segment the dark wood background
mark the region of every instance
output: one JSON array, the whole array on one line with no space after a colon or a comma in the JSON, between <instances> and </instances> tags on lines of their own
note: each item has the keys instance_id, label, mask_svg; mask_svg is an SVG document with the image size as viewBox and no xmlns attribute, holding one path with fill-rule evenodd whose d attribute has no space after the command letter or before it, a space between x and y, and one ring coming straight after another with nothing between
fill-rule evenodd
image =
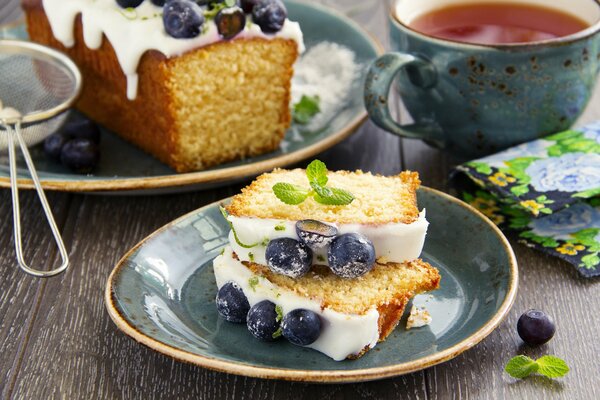
<instances>
[{"instance_id":1,"label":"dark wood background","mask_svg":"<svg viewBox=\"0 0 600 400\"><path fill-rule=\"evenodd\" d=\"M104 309L103 295L106 280L115 262L130 248L153 231L179 216L203 205L236 193L240 184L215 190L179 195L137 197L110 197L57 193L48 196L71 254L72 266L67 274L47 280L34 279L19 272L15 265L10 194L8 190L0 190L0 399L153 399L164 398L225 399L344 399L413 398L417 399L480 398L518 399L537 398L600 399L600 291L599 280L583 280L568 264L513 243L520 267L521 284L516 302L507 319L488 338L471 350L446 363L408 375L376 382L340 385L317 385L271 381L227 375L180 363L137 344L116 329ZM319 156L332 169L362 169L390 175L404 169L418 170L425 185L445 190L452 161L444 154L417 141L401 140L380 130L367 121L355 135ZM33 193L23 193L21 201L27 258L35 265L48 267L59 262L50 235L41 222L43 215ZM553 380L537 377L516 381L503 372L504 364L517 353L536 357L546 354L559 355L568 361L572 371L565 379ZM514 328L519 315L529 308L539 308L552 315L557 323L557 334L549 344L536 349L524 348ZM368 12L353 12L355 17L386 44L386 1L374 0ZM18 0L0 0L0 24L19 18ZM600 93L596 95L583 120L599 118ZM328 0L339 5L348 6L347 0Z\"/></svg>"}]
</instances>

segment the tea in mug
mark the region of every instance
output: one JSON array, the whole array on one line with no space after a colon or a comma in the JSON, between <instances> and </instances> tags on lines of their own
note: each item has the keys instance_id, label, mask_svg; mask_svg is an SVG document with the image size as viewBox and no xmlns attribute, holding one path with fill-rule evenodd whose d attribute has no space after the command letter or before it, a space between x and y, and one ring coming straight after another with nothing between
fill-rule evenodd
<instances>
[{"instance_id":1,"label":"tea in mug","mask_svg":"<svg viewBox=\"0 0 600 400\"><path fill-rule=\"evenodd\" d=\"M431 11L418 17L409 23L410 27L423 33L443 39L478 44L503 44L536 42L570 35L585 29L591 26L577 17L566 12L546 7L523 3L486 3L482 4L472 3L453 5Z\"/></svg>"}]
</instances>

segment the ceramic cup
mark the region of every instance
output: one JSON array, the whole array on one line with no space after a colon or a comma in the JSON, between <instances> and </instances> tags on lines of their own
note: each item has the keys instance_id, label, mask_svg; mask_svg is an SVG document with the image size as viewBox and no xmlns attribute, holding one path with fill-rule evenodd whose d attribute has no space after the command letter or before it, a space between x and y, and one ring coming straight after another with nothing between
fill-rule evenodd
<instances>
[{"instance_id":1,"label":"ceramic cup","mask_svg":"<svg viewBox=\"0 0 600 400\"><path fill-rule=\"evenodd\" d=\"M365 103L370 117L378 125L389 132L405 137L422 139L459 156L470 157L486 155L514 145L569 128L583 111L593 91L600 64L600 2L592 0L455 0L398 0L392 9L390 26L391 48L396 51L381 56L371 66L365 86ZM553 7L576 16L590 24L589 28L565 37L522 44L478 45L439 39L413 30L409 25L415 17L451 4L475 2L523 3ZM388 107L389 90L395 77L397 89L415 124L401 125L392 119Z\"/></svg>"}]
</instances>

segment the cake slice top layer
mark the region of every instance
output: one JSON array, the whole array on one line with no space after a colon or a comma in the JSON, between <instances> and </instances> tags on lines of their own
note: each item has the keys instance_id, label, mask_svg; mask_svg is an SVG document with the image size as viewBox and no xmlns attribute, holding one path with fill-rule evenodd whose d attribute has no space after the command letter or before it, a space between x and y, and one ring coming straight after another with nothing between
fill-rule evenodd
<instances>
[{"instance_id":1,"label":"cake slice top layer","mask_svg":"<svg viewBox=\"0 0 600 400\"><path fill-rule=\"evenodd\" d=\"M356 279L344 279L333 274L329 268L322 266L316 266L307 274L299 278L294 279L275 273L266 267L255 263L246 262L242 263L257 275L269 281L278 287L292 291L298 294L321 302L322 308L329 308L338 312L349 314L362 315L374 308L380 309L389 305L403 304L416 294L437 289L441 278L437 269L422 260L418 259L410 262L401 263L376 264L372 271Z\"/></svg>"},{"instance_id":2,"label":"cake slice top layer","mask_svg":"<svg viewBox=\"0 0 600 400\"><path fill-rule=\"evenodd\" d=\"M226 210L232 215L239 217L250 217L268 219L297 220L313 219L325 222L344 224L373 224L402 223L409 224L415 222L419 216L416 198L416 191L420 184L418 173L406 171L394 176L387 177L359 171L353 172L343 171L329 172L327 186L347 190L356 198L349 205L331 206L320 204L310 197L300 204L296 205L285 204L276 197L272 189L275 184L280 182L289 183L308 189L310 188L304 169L285 170L277 169L272 172L261 175L251 184L242 190L241 194L235 196Z\"/></svg>"}]
</instances>

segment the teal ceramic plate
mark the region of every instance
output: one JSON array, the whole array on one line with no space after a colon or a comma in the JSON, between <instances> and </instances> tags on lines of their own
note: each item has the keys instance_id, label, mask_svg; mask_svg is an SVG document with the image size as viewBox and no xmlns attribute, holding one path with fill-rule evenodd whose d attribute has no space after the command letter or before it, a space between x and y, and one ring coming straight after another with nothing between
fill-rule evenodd
<instances>
[{"instance_id":1,"label":"teal ceramic plate","mask_svg":"<svg viewBox=\"0 0 600 400\"><path fill-rule=\"evenodd\" d=\"M367 118L362 99L362 79L354 83L343 110L322 130L314 133L301 134L295 131L293 125L288 132L279 150L271 153L221 165L201 172L178 174L160 162L108 131L103 130L102 151L102 160L94 175L77 175L56 163L47 160L39 146L31 150L44 188L52 190L83 192L114 192L125 193L170 192L209 188L221 184L254 176L269 170L298 162L326 150L351 134ZM359 63L366 67L371 60L384 52L382 46L351 20L327 8L295 1L286 1L290 18L301 24L307 49L323 41L339 43L353 50ZM0 38L13 38L27 39L24 23L0 27ZM7 155L0 153L0 187L10 187ZM28 178L24 162L20 162L20 184L24 187L32 187L32 183Z\"/></svg>"},{"instance_id":2,"label":"teal ceramic plate","mask_svg":"<svg viewBox=\"0 0 600 400\"><path fill-rule=\"evenodd\" d=\"M108 280L105 296L108 312L119 328L137 341L168 356L204 367L229 373L265 378L318 382L342 382L372 380L416 371L450 359L475 345L495 329L510 309L516 294L518 277L516 260L510 245L500 231L479 212L450 196L424 187L418 194L420 206L426 208L430 226L423 257L440 270L442 277L440 290L414 298L414 302L426 306L433 318L431 326L405 331L406 315L389 338L358 360L337 362L315 351L294 346L284 341L265 343L253 339L244 326L228 323L218 317L215 307L216 286L211 262L227 242L228 225L221 215L217 203L199 209L167 225L136 246L118 263Z\"/></svg>"}]
</instances>

